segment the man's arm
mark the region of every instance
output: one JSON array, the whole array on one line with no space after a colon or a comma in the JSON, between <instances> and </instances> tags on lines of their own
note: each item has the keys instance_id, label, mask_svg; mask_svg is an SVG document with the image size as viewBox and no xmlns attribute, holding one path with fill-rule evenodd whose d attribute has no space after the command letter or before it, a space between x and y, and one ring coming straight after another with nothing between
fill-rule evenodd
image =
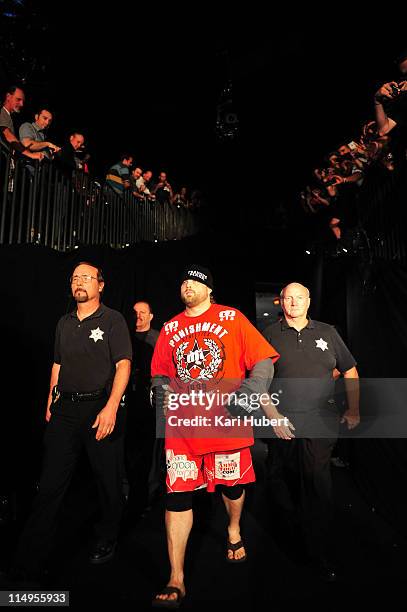
<instances>
[{"instance_id":1,"label":"man's arm","mask_svg":"<svg viewBox=\"0 0 407 612\"><path fill-rule=\"evenodd\" d=\"M97 416L92 428L97 428L96 435L96 440L101 440L113 432L116 420L116 414L125 391L129 380L131 368L131 361L128 359L122 359L116 363L116 372L113 381L112 389L107 403Z\"/></svg>"},{"instance_id":2,"label":"man's arm","mask_svg":"<svg viewBox=\"0 0 407 612\"><path fill-rule=\"evenodd\" d=\"M277 437L281 439L290 440L295 437L294 433L295 429L291 422L280 413L278 411L276 407L273 403L271 397L266 398L262 398L260 401L263 410L265 414L268 419L275 419L282 424L272 427ZM285 419L286 424L282 423Z\"/></svg>"},{"instance_id":3,"label":"man's arm","mask_svg":"<svg viewBox=\"0 0 407 612\"><path fill-rule=\"evenodd\" d=\"M7 127L3 125L1 127L0 125L0 130L2 133L3 138L7 141L7 143L11 144L14 142L18 143L20 142L17 138L8 127Z\"/></svg>"},{"instance_id":4,"label":"man's arm","mask_svg":"<svg viewBox=\"0 0 407 612\"><path fill-rule=\"evenodd\" d=\"M32 152L38 151L42 151L43 149L48 148L55 152L59 151L61 148L51 142L47 141L36 141L30 138L26 137L21 139L22 144Z\"/></svg>"},{"instance_id":5,"label":"man's arm","mask_svg":"<svg viewBox=\"0 0 407 612\"><path fill-rule=\"evenodd\" d=\"M27 149L17 138L11 131L8 127L0 126L0 128L3 137L10 146L10 148L17 151L27 157L32 159L43 160L44 154L40 152L32 152Z\"/></svg>"},{"instance_id":6,"label":"man's arm","mask_svg":"<svg viewBox=\"0 0 407 612\"><path fill-rule=\"evenodd\" d=\"M345 177L343 177L339 175L335 175L336 183L337 184L351 184L356 183L363 177L363 173L361 171L357 171L352 174L352 175Z\"/></svg>"},{"instance_id":7,"label":"man's arm","mask_svg":"<svg viewBox=\"0 0 407 612\"><path fill-rule=\"evenodd\" d=\"M356 367L353 367L343 373L348 407L342 417L341 422L347 424L348 429L353 429L360 423L359 402L360 393L359 384L359 376Z\"/></svg>"},{"instance_id":8,"label":"man's arm","mask_svg":"<svg viewBox=\"0 0 407 612\"><path fill-rule=\"evenodd\" d=\"M267 358L256 363L250 372L249 377L243 381L241 386L232 394L227 406L232 415L239 414L245 414L250 415L253 410L252 403L250 399L251 395L258 403L258 398L260 398L259 402L267 418L272 419L279 419L281 423L284 419L284 416L280 414L271 399L268 390L273 379L274 371L274 366L271 358ZM289 430L295 428L288 421L287 425L280 425L273 427L277 437L289 440L296 436Z\"/></svg>"},{"instance_id":9,"label":"man's arm","mask_svg":"<svg viewBox=\"0 0 407 612\"><path fill-rule=\"evenodd\" d=\"M388 116L384 108L383 103L384 99L392 100L393 98L392 84L397 86L397 82L390 82L384 84L375 94L374 101L376 120L379 135L382 136L389 132L397 125L395 121Z\"/></svg>"},{"instance_id":10,"label":"man's arm","mask_svg":"<svg viewBox=\"0 0 407 612\"><path fill-rule=\"evenodd\" d=\"M48 398L46 410L46 421L49 422L51 415L50 408L53 398L52 393L55 386L57 385L60 371L61 365L54 362L52 367L50 381L49 395Z\"/></svg>"},{"instance_id":11,"label":"man's arm","mask_svg":"<svg viewBox=\"0 0 407 612\"><path fill-rule=\"evenodd\" d=\"M151 193L154 194L156 194L156 191L159 189L164 187L165 183L161 182L159 182L151 189Z\"/></svg>"}]
</instances>

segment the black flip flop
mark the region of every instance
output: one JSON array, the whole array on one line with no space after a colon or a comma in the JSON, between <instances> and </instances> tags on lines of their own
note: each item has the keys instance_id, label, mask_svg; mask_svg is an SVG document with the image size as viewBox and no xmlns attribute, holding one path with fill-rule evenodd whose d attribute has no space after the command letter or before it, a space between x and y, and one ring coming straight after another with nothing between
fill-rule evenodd
<instances>
[{"instance_id":1,"label":"black flip flop","mask_svg":"<svg viewBox=\"0 0 407 612\"><path fill-rule=\"evenodd\" d=\"M239 549L244 547L242 540L240 540L236 543L231 543L228 539L227 544L227 552L230 550L234 552ZM229 558L227 554L226 559L229 563L238 563L245 562L247 558L247 554L245 554L242 558L238 559L233 558Z\"/></svg>"},{"instance_id":2,"label":"black flip flop","mask_svg":"<svg viewBox=\"0 0 407 612\"><path fill-rule=\"evenodd\" d=\"M152 603L152 607L160 608L173 609L178 609L184 597L184 595L178 587L171 586L169 585L161 590L153 600ZM177 595L177 599L157 599L158 595L170 595L175 593Z\"/></svg>"}]
</instances>

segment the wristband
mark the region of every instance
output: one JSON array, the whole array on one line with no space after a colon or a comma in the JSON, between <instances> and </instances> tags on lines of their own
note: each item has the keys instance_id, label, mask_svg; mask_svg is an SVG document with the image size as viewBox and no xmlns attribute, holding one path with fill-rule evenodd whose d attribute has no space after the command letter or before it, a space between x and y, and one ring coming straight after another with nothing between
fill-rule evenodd
<instances>
[{"instance_id":1,"label":"wristband","mask_svg":"<svg viewBox=\"0 0 407 612\"><path fill-rule=\"evenodd\" d=\"M239 416L250 415L250 413L259 409L259 406L251 406L246 393L241 393L240 394L238 390L230 394L229 399L225 406L230 414L233 416Z\"/></svg>"},{"instance_id":2,"label":"wristband","mask_svg":"<svg viewBox=\"0 0 407 612\"><path fill-rule=\"evenodd\" d=\"M150 402L152 406L159 414L163 412L164 408L164 403L166 394L169 389L169 385L161 385L155 386L151 389L150 394Z\"/></svg>"}]
</instances>

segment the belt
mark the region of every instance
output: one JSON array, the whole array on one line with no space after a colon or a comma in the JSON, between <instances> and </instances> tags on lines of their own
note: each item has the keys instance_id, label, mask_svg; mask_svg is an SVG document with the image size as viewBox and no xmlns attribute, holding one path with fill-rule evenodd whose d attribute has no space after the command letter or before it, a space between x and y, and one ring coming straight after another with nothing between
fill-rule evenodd
<instances>
[{"instance_id":1,"label":"belt","mask_svg":"<svg viewBox=\"0 0 407 612\"><path fill-rule=\"evenodd\" d=\"M106 396L106 390L98 390L100 391L88 392L84 393L76 392L61 392L60 396L63 399L69 400L73 402L90 401L98 400Z\"/></svg>"}]
</instances>

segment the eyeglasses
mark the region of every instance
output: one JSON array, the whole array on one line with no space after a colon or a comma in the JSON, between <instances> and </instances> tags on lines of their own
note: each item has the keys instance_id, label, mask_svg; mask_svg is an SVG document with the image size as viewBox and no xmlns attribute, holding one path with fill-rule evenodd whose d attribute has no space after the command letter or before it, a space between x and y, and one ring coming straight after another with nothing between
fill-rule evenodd
<instances>
[{"instance_id":1,"label":"eyeglasses","mask_svg":"<svg viewBox=\"0 0 407 612\"><path fill-rule=\"evenodd\" d=\"M76 275L71 277L70 280L71 284L76 283L82 282L84 284L90 283L92 279L94 280L98 280L97 278L90 275L82 274L84 275Z\"/></svg>"}]
</instances>

